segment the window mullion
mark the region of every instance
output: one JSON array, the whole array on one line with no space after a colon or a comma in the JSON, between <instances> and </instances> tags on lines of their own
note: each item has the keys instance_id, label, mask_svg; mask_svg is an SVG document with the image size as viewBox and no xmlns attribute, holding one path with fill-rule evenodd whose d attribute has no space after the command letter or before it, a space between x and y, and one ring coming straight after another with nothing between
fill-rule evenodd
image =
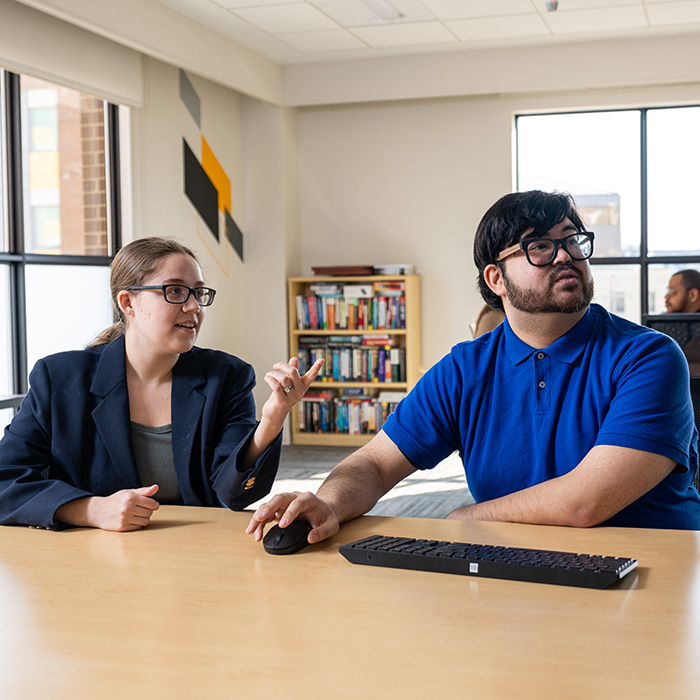
<instances>
[{"instance_id":1,"label":"window mullion","mask_svg":"<svg viewBox=\"0 0 700 700\"><path fill-rule=\"evenodd\" d=\"M9 72L5 72L5 91L6 101L4 107L6 112L7 180L7 199L8 209L7 218L9 238L9 253L21 256L11 264L10 281L10 297L12 313L11 333L12 337L13 373L13 389L15 393L25 393L27 388L26 305L24 265L23 175L22 167L20 82L19 75Z\"/></svg>"},{"instance_id":2,"label":"window mullion","mask_svg":"<svg viewBox=\"0 0 700 700\"><path fill-rule=\"evenodd\" d=\"M640 230L640 249L642 266L640 280L640 306L643 319L648 313L649 295L649 283L648 279L649 269L648 240L648 184L647 119L648 109L640 109L640 116Z\"/></svg>"}]
</instances>

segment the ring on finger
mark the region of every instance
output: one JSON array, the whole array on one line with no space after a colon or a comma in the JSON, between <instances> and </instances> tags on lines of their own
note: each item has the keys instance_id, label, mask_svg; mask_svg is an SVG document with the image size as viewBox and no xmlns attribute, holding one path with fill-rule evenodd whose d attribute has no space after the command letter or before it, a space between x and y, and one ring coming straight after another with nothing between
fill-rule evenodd
<instances>
[{"instance_id":1,"label":"ring on finger","mask_svg":"<svg viewBox=\"0 0 700 700\"><path fill-rule=\"evenodd\" d=\"M287 394L292 390L293 386L294 385L290 385L283 387L284 394Z\"/></svg>"}]
</instances>

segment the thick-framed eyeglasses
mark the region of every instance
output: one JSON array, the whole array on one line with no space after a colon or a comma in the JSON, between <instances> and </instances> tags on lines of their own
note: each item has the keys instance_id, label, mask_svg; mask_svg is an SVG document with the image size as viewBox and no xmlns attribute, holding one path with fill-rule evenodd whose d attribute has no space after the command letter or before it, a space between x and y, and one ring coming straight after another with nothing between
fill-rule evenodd
<instances>
[{"instance_id":1,"label":"thick-framed eyeglasses","mask_svg":"<svg viewBox=\"0 0 700 700\"><path fill-rule=\"evenodd\" d=\"M573 260L587 260L593 255L593 248L594 232L587 231L573 234L557 239L536 237L523 240L503 250L497 258L497 262L501 261L520 250L523 250L529 263L534 266L547 266L555 260L559 247L563 248Z\"/></svg>"},{"instance_id":2,"label":"thick-framed eyeglasses","mask_svg":"<svg viewBox=\"0 0 700 700\"><path fill-rule=\"evenodd\" d=\"M165 301L172 304L183 304L187 302L191 295L193 295L198 304L203 307L210 306L213 302L216 292L214 289L204 287L190 288L186 286L177 284L166 284L164 285L142 286L127 287L126 291L157 290L161 290L163 294Z\"/></svg>"}]
</instances>

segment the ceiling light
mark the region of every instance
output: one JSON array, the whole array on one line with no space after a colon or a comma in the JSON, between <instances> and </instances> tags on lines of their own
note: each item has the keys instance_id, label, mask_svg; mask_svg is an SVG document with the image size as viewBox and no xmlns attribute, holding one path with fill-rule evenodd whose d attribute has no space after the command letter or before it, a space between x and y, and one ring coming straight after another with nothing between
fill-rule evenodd
<instances>
[{"instance_id":1,"label":"ceiling light","mask_svg":"<svg viewBox=\"0 0 700 700\"><path fill-rule=\"evenodd\" d=\"M359 0L380 18L383 20L388 21L401 19L404 16L394 8L388 0Z\"/></svg>"},{"instance_id":2,"label":"ceiling light","mask_svg":"<svg viewBox=\"0 0 700 700\"><path fill-rule=\"evenodd\" d=\"M547 11L556 11L558 7L558 0L547 0L545 3L545 7Z\"/></svg>"}]
</instances>

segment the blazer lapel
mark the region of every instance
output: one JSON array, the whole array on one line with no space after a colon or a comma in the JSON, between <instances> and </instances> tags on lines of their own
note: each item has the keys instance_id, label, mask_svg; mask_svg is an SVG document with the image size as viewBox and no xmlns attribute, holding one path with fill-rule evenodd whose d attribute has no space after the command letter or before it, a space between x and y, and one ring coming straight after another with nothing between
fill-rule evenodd
<instances>
[{"instance_id":1,"label":"blazer lapel","mask_svg":"<svg viewBox=\"0 0 700 700\"><path fill-rule=\"evenodd\" d=\"M134 488L140 483L136 466L133 457L130 430L128 390L127 392L124 341L123 335L105 347L99 360L90 391L96 396L97 404L92 414L97 430L107 453L116 471L124 482L126 488Z\"/></svg>"},{"instance_id":2,"label":"blazer lapel","mask_svg":"<svg viewBox=\"0 0 700 700\"><path fill-rule=\"evenodd\" d=\"M196 436L200 435L200 443L203 438L201 431L202 416L205 404L205 395L197 389L205 385L205 377L195 349L181 355L173 370L171 400L172 442L175 468L185 504L192 505L212 505L202 503L192 479L200 480L206 477L202 474L193 474L191 467L192 453Z\"/></svg>"}]
</instances>

